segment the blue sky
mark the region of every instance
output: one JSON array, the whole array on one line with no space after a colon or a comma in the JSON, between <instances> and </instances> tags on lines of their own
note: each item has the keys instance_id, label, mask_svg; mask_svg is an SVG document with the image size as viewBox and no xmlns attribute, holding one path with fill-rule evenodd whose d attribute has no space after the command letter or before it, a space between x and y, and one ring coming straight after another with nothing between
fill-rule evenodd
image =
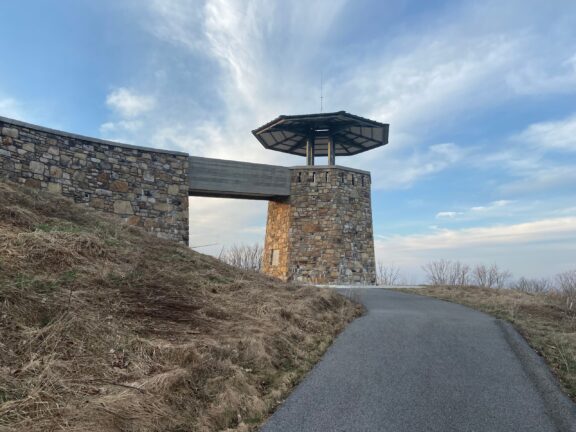
<instances>
[{"instance_id":1,"label":"blue sky","mask_svg":"<svg viewBox=\"0 0 576 432\"><path fill-rule=\"evenodd\" d=\"M2 49L0 73L0 115L82 134L136 144L183 151L202 156L289 165L303 164L302 158L264 150L249 131L279 115L319 112L320 76L324 75L325 111L342 110L391 124L390 145L358 156L338 159L338 164L371 170L373 179L373 206L377 259L401 267L408 281L418 281L424 263L440 258L459 259L468 263L497 263L517 276L546 276L576 267L576 4L573 0L397 1L341 0L322 1L224 0L3 0L0 12ZM266 202L193 198L191 202L191 244L218 244L200 251L215 253L230 243L264 241Z\"/></svg>"}]
</instances>

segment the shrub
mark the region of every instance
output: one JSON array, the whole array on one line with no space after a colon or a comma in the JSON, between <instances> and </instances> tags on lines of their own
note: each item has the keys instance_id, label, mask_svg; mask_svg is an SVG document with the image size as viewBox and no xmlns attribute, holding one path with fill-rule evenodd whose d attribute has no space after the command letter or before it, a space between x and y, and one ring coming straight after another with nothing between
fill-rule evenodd
<instances>
[{"instance_id":1,"label":"shrub","mask_svg":"<svg viewBox=\"0 0 576 432\"><path fill-rule=\"evenodd\" d=\"M556 276L557 288L561 296L564 300L566 309L572 313L576 313L576 270L572 270L561 273Z\"/></svg>"},{"instance_id":2,"label":"shrub","mask_svg":"<svg viewBox=\"0 0 576 432\"><path fill-rule=\"evenodd\" d=\"M551 279L543 278L538 279L534 278L533 279L522 277L518 279L518 280L511 284L510 288L521 292L538 294L545 293L552 291L554 287Z\"/></svg>"},{"instance_id":3,"label":"shrub","mask_svg":"<svg viewBox=\"0 0 576 432\"><path fill-rule=\"evenodd\" d=\"M219 259L226 263L239 268L247 270L260 271L262 266L263 248L261 244L256 243L252 245L247 245L243 244L239 245L234 245L228 249L223 249L220 255Z\"/></svg>"},{"instance_id":4,"label":"shrub","mask_svg":"<svg viewBox=\"0 0 576 432\"><path fill-rule=\"evenodd\" d=\"M458 261L442 260L434 261L428 263L422 267L426 274L427 282L432 285L461 286L469 285L470 279L470 270L469 266Z\"/></svg>"},{"instance_id":5,"label":"shrub","mask_svg":"<svg viewBox=\"0 0 576 432\"><path fill-rule=\"evenodd\" d=\"M502 270L495 264L493 264L489 267L483 264L475 266L472 272L472 281L474 285L486 288L504 288L507 282L511 277L511 273L506 270Z\"/></svg>"},{"instance_id":6,"label":"shrub","mask_svg":"<svg viewBox=\"0 0 576 432\"><path fill-rule=\"evenodd\" d=\"M377 283L380 285L399 285L401 282L401 275L399 267L392 265L386 265L381 261L379 261L377 267Z\"/></svg>"}]
</instances>

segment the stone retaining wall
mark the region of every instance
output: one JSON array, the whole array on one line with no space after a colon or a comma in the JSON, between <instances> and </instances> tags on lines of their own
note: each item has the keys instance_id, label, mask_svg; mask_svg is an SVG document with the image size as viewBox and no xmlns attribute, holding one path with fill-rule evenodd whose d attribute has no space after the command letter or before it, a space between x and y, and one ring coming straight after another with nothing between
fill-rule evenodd
<instances>
[{"instance_id":1,"label":"stone retaining wall","mask_svg":"<svg viewBox=\"0 0 576 432\"><path fill-rule=\"evenodd\" d=\"M69 197L76 202L116 215L129 224L142 227L160 237L188 243L188 154L149 149L90 138L40 127L0 117L0 176L30 187L43 189Z\"/></svg>"}]
</instances>

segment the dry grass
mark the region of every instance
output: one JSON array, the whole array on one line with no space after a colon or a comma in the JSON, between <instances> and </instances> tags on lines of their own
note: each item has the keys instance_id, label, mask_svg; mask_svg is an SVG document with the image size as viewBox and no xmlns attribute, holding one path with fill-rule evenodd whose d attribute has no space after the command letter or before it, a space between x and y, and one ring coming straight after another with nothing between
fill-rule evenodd
<instances>
[{"instance_id":1,"label":"dry grass","mask_svg":"<svg viewBox=\"0 0 576 432\"><path fill-rule=\"evenodd\" d=\"M360 307L330 291L284 284L253 272L244 272L178 245L161 240L74 205L64 199L0 182L0 431L173 431L252 430L270 413L317 360L344 325L360 313Z\"/></svg>"},{"instance_id":2,"label":"dry grass","mask_svg":"<svg viewBox=\"0 0 576 432\"><path fill-rule=\"evenodd\" d=\"M559 380L569 396L576 402L576 316L565 305L565 300L563 296L551 293L531 294L508 289L495 289L487 288L431 286L426 288L412 289L400 289L400 291L429 296L462 304L511 322L530 344L546 361Z\"/></svg>"}]
</instances>

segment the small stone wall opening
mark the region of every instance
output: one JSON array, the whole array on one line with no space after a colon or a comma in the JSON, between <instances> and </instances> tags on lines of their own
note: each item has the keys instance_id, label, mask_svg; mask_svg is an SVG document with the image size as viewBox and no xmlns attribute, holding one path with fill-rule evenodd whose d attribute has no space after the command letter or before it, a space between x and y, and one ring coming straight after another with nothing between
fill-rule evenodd
<instances>
[{"instance_id":1,"label":"small stone wall opening","mask_svg":"<svg viewBox=\"0 0 576 432\"><path fill-rule=\"evenodd\" d=\"M278 249L274 249L271 251L270 260L270 265L275 267L279 265L280 257L280 252Z\"/></svg>"}]
</instances>

